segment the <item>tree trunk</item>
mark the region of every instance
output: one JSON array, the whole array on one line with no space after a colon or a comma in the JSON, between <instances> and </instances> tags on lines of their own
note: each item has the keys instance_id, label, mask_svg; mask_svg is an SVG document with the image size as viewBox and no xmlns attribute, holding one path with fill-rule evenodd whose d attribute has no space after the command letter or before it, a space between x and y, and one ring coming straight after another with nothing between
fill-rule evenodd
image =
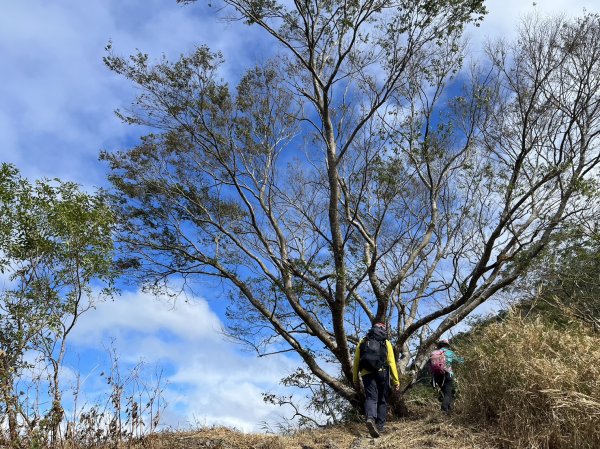
<instances>
[{"instance_id":1,"label":"tree trunk","mask_svg":"<svg viewBox=\"0 0 600 449\"><path fill-rule=\"evenodd\" d=\"M388 414L390 418L402 418L408 416L408 409L406 404L404 395L401 390L393 390L390 395L388 401Z\"/></svg>"},{"instance_id":2,"label":"tree trunk","mask_svg":"<svg viewBox=\"0 0 600 449\"><path fill-rule=\"evenodd\" d=\"M4 398L6 405L8 421L9 433L9 439L11 447L18 448L19 446L19 437L18 430L17 413L16 398L9 394L7 390L5 390Z\"/></svg>"},{"instance_id":3,"label":"tree trunk","mask_svg":"<svg viewBox=\"0 0 600 449\"><path fill-rule=\"evenodd\" d=\"M0 389L3 401L5 404L8 421L9 438L11 447L18 447L18 432L17 409L16 399L12 393L11 395L12 385L11 367L9 363L5 358L4 360L0 359L1 362L0 369L1 380ZM5 355L3 351L0 357Z\"/></svg>"}]
</instances>

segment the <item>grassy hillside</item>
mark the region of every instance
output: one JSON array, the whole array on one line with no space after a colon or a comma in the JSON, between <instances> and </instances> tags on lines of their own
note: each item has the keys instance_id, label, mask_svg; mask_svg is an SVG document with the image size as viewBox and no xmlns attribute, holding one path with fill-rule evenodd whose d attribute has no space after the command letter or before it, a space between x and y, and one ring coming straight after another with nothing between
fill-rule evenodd
<instances>
[{"instance_id":1,"label":"grassy hillside","mask_svg":"<svg viewBox=\"0 0 600 449\"><path fill-rule=\"evenodd\" d=\"M491 449L495 447L484 434L479 433L446 417L435 411L427 412L415 413L412 418L388 423L389 432L376 439L370 438L364 425L355 423L319 430L307 431L288 436L255 434L246 434L223 428L207 428L192 432L176 432L155 434L138 446L153 449L190 449L195 448L218 449L372 449L376 448L387 449L429 449L433 448L444 449Z\"/></svg>"},{"instance_id":2,"label":"grassy hillside","mask_svg":"<svg viewBox=\"0 0 600 449\"><path fill-rule=\"evenodd\" d=\"M493 433L503 448L575 449L600 449L600 336L593 327L577 319L571 319L564 308L560 322L538 313L532 319L515 314L502 321L489 324L471 334L458 348L467 361L458 371L461 384L461 397L457 404L457 411L462 421Z\"/></svg>"},{"instance_id":3,"label":"grassy hillside","mask_svg":"<svg viewBox=\"0 0 600 449\"><path fill-rule=\"evenodd\" d=\"M558 320L555 311L524 314L522 309L501 319L489 320L458 340L454 349L466 359L464 365L457 367L458 394L454 412L451 416L442 415L435 391L430 386L421 384L410 390L405 398L411 417L387 423L388 432L377 439L370 438L364 423L349 423L345 425L284 435L247 434L224 428L202 428L195 431L154 433L141 440L126 441L121 444L109 443L86 444L89 448L182 449L393 449L600 449L600 335L590 323L579 319L563 308ZM83 449L83 445L67 441L61 446L67 449ZM40 448L44 445L25 443L22 447Z\"/></svg>"}]
</instances>

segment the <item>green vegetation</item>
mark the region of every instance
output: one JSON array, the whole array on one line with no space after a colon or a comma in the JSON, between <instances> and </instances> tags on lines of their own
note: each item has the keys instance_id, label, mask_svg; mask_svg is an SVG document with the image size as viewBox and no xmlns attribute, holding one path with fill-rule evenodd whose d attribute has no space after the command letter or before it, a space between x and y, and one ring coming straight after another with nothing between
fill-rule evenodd
<instances>
[{"instance_id":1,"label":"green vegetation","mask_svg":"<svg viewBox=\"0 0 600 449\"><path fill-rule=\"evenodd\" d=\"M94 302L111 293L114 276L112 265L113 240L112 236L114 217L103 196L84 193L73 183L56 181L39 181L32 183L22 177L14 166L2 163L0 170L0 270L9 279L0 292L0 423L7 422L9 441L15 444L22 435L36 435L44 441L56 442L64 414L59 372L65 356L67 340L79 317L93 306ZM44 366L48 373L47 384L39 383L32 385L32 395L49 394L51 407L39 407L39 399L33 400L18 389L16 383L26 370L33 367L31 353L35 362Z\"/></svg>"}]
</instances>

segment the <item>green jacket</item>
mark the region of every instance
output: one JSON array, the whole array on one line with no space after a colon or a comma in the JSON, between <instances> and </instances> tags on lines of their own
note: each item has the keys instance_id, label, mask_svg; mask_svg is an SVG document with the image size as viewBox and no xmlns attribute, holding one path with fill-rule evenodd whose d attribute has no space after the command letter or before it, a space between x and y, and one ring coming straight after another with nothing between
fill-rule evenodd
<instances>
[{"instance_id":1,"label":"green jacket","mask_svg":"<svg viewBox=\"0 0 600 449\"><path fill-rule=\"evenodd\" d=\"M455 362L459 363L463 363L464 359L461 357L457 356L455 352L451 349L446 347L444 347L440 349L445 353L446 357L447 367L447 372L453 377L454 377L454 373L452 368L452 364Z\"/></svg>"}]
</instances>

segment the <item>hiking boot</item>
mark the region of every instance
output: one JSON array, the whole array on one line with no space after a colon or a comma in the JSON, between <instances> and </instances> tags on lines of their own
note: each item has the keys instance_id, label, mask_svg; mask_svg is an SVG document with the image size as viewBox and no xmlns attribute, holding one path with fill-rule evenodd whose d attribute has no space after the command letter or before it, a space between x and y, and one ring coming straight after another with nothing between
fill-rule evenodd
<instances>
[{"instance_id":1,"label":"hiking boot","mask_svg":"<svg viewBox=\"0 0 600 449\"><path fill-rule=\"evenodd\" d=\"M368 430L370 434L373 438L376 438L380 436L379 430L378 430L375 422L372 418L368 418L366 422Z\"/></svg>"},{"instance_id":2,"label":"hiking boot","mask_svg":"<svg viewBox=\"0 0 600 449\"><path fill-rule=\"evenodd\" d=\"M383 435L389 433L389 430L385 428L382 426L378 426L377 428L380 435Z\"/></svg>"}]
</instances>

